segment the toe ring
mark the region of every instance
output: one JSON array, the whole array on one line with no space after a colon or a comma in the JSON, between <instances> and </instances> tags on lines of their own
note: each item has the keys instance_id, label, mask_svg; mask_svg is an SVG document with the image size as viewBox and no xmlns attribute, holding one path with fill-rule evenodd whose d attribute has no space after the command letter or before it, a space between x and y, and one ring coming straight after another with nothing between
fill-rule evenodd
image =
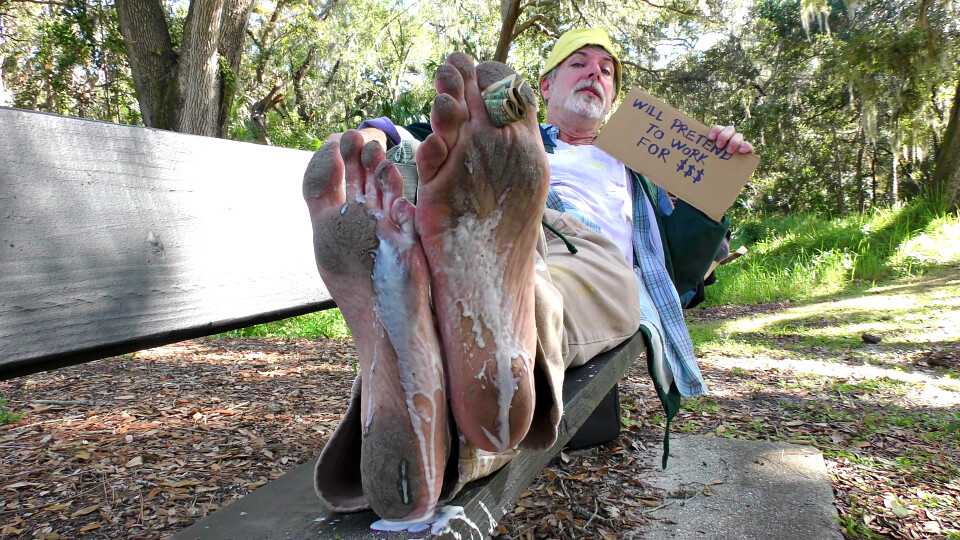
<instances>
[{"instance_id":1,"label":"toe ring","mask_svg":"<svg viewBox=\"0 0 960 540\"><path fill-rule=\"evenodd\" d=\"M524 83L523 79L516 74L511 75L489 86L481 93L491 122L495 127L503 127L526 117L527 111L527 105L519 90L520 85Z\"/></svg>"}]
</instances>

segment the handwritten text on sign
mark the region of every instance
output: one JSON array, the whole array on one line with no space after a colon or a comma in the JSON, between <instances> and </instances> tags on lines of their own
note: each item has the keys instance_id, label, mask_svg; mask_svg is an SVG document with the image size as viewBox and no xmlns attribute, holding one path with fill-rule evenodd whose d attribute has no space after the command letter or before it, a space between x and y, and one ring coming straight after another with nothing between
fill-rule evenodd
<instances>
[{"instance_id":1,"label":"handwritten text on sign","mask_svg":"<svg viewBox=\"0 0 960 540\"><path fill-rule=\"evenodd\" d=\"M601 132L595 144L609 154L718 221L737 197L759 163L759 157L754 154L729 154L707 138L710 128L667 105L653 96L635 88L627 96Z\"/></svg>"}]
</instances>

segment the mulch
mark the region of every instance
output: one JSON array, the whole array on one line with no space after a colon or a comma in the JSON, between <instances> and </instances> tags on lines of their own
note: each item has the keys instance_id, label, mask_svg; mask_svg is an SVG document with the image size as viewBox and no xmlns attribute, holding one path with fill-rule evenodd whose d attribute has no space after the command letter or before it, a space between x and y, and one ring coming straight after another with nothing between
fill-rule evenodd
<instances>
[{"instance_id":1,"label":"mulch","mask_svg":"<svg viewBox=\"0 0 960 540\"><path fill-rule=\"evenodd\" d=\"M5 411L22 413L21 421L0 427L0 538L155 538L169 535L317 455L342 415L353 378L354 347L351 340L200 339L2 382L0 396L9 400Z\"/></svg>"},{"instance_id":2,"label":"mulch","mask_svg":"<svg viewBox=\"0 0 960 540\"><path fill-rule=\"evenodd\" d=\"M168 536L317 455L341 417L354 375L355 352L351 340L205 338L1 382L0 397L9 400L2 413L23 415L20 420L0 426L0 538L154 538ZM805 386L803 376L770 364L737 371L720 350L704 356L700 366L711 388L711 397L688 402L675 425L675 432L801 442L824 449L842 523L856 522L862 528L846 530L849 537L904 538L940 538L960 529L960 511L943 501L960 502L959 444L939 444L931 435L938 428L872 432L863 423L864 416L923 397L890 396L896 403L857 400L834 389ZM593 449L565 452L552 461L499 524L496 534L504 538L628 538L641 535L644 523L657 518L657 509L678 502L642 483L637 472L651 466L643 460L663 435L661 412L641 361L620 382L624 421L620 439ZM904 476L898 457L940 455ZM816 415L825 410L847 412L834 419ZM938 503L915 504L919 496ZM783 385L793 377L798 385ZM757 309L777 310L776 304Z\"/></svg>"}]
</instances>

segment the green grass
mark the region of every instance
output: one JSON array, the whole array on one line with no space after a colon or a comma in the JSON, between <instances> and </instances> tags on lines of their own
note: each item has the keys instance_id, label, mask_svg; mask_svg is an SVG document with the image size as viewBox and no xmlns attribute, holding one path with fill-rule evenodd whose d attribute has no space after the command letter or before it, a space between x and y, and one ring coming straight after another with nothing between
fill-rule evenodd
<instances>
[{"instance_id":1,"label":"green grass","mask_svg":"<svg viewBox=\"0 0 960 540\"><path fill-rule=\"evenodd\" d=\"M22 418L22 413L12 413L5 410L7 405L8 401L7 399L0 399L0 425L19 422Z\"/></svg>"},{"instance_id":2,"label":"green grass","mask_svg":"<svg viewBox=\"0 0 960 540\"><path fill-rule=\"evenodd\" d=\"M885 209L833 219L814 214L802 214L754 219L748 218L735 221L731 249L744 245L749 248L748 255L717 269L717 282L708 288L706 305L757 303L789 299L796 300L848 291L892 278L920 274L933 267L960 263L960 216L949 211L941 200L918 199L896 209Z\"/></svg>"},{"instance_id":3,"label":"green grass","mask_svg":"<svg viewBox=\"0 0 960 540\"><path fill-rule=\"evenodd\" d=\"M332 338L349 337L350 333L338 308L286 319L279 321L249 327L217 335L216 337L273 337L296 338L317 338L321 337Z\"/></svg>"}]
</instances>

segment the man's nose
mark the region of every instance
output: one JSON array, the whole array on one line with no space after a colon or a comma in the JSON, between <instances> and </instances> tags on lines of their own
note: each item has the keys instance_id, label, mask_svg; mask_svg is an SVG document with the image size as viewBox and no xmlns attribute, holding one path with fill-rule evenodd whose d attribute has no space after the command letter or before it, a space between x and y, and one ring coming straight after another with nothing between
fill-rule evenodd
<instances>
[{"instance_id":1,"label":"man's nose","mask_svg":"<svg viewBox=\"0 0 960 540\"><path fill-rule=\"evenodd\" d=\"M600 66L598 62L593 62L589 64L589 77L595 78L595 79L599 80L602 72Z\"/></svg>"}]
</instances>

